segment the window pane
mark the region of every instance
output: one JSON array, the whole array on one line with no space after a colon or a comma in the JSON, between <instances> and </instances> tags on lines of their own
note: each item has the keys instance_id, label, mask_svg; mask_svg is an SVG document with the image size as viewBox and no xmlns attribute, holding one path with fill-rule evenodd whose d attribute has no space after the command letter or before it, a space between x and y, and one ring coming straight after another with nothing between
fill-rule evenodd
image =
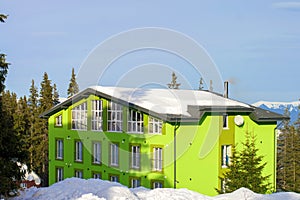
<instances>
[{"instance_id":1,"label":"window pane","mask_svg":"<svg viewBox=\"0 0 300 200\"><path fill-rule=\"evenodd\" d=\"M81 130L86 130L87 126L87 103L85 102L77 106L72 109L72 129Z\"/></svg>"},{"instance_id":2,"label":"window pane","mask_svg":"<svg viewBox=\"0 0 300 200\"><path fill-rule=\"evenodd\" d=\"M63 159L63 140L62 139L58 139L57 141L56 139L56 158L59 159Z\"/></svg>"},{"instance_id":3,"label":"window pane","mask_svg":"<svg viewBox=\"0 0 300 200\"><path fill-rule=\"evenodd\" d=\"M149 117L149 133L157 134L161 134L162 132L162 122L163 124L162 120L156 119L150 116Z\"/></svg>"},{"instance_id":4,"label":"window pane","mask_svg":"<svg viewBox=\"0 0 300 200\"><path fill-rule=\"evenodd\" d=\"M118 104L113 102L109 102L108 105L108 121L107 119L108 127L108 131L118 132L122 131L122 106Z\"/></svg>"},{"instance_id":5,"label":"window pane","mask_svg":"<svg viewBox=\"0 0 300 200\"><path fill-rule=\"evenodd\" d=\"M143 133L143 114L131 109L129 110L128 121L128 132L135 133Z\"/></svg>"},{"instance_id":6,"label":"window pane","mask_svg":"<svg viewBox=\"0 0 300 200\"><path fill-rule=\"evenodd\" d=\"M92 126L92 130L102 131L102 122L103 124L102 117L102 101L100 100L93 100L92 103L92 120L91 118Z\"/></svg>"},{"instance_id":7,"label":"window pane","mask_svg":"<svg viewBox=\"0 0 300 200\"><path fill-rule=\"evenodd\" d=\"M118 155L119 157L118 153L119 155L118 145L116 144L110 144L110 164L113 166L118 166Z\"/></svg>"},{"instance_id":8,"label":"window pane","mask_svg":"<svg viewBox=\"0 0 300 200\"><path fill-rule=\"evenodd\" d=\"M155 147L154 149L153 147L153 170L156 171L162 171L163 160L162 157L163 156L162 153L162 148Z\"/></svg>"},{"instance_id":9,"label":"window pane","mask_svg":"<svg viewBox=\"0 0 300 200\"><path fill-rule=\"evenodd\" d=\"M94 144L93 142L93 163L98 164L100 164L101 160L101 146L99 142L95 142Z\"/></svg>"}]
</instances>

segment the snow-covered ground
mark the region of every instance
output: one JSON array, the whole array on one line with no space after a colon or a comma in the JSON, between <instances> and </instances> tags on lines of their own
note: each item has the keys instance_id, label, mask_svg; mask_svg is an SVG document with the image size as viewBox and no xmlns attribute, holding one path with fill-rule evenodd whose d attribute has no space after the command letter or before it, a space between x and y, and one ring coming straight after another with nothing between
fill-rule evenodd
<instances>
[{"instance_id":1,"label":"snow-covered ground","mask_svg":"<svg viewBox=\"0 0 300 200\"><path fill-rule=\"evenodd\" d=\"M168 188L150 190L142 187L138 188L130 189L118 183L115 183L98 179L91 179L87 180L76 178L70 178L57 183L47 188L31 188L26 190L18 197L14 198L14 200L32 200L60 200L64 199L69 200L98 200L111 199L115 200L120 199L136 200L140 199L163 200L173 199L178 200L182 200L186 199L191 200L260 200L300 200L300 194L293 193L289 192L285 193L276 193L267 195L257 194L245 188L242 188L232 193L210 197L185 189L166 189Z\"/></svg>"}]
</instances>

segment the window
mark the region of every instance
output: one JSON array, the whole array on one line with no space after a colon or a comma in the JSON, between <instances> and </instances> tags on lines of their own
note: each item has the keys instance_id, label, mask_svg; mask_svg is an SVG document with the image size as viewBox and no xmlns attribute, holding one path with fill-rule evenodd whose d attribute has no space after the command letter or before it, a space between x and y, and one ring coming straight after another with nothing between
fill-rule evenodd
<instances>
[{"instance_id":1,"label":"window","mask_svg":"<svg viewBox=\"0 0 300 200\"><path fill-rule=\"evenodd\" d=\"M58 182L63 180L63 168L62 167L58 167L57 169L56 167L56 181Z\"/></svg>"},{"instance_id":2,"label":"window","mask_svg":"<svg viewBox=\"0 0 300 200\"><path fill-rule=\"evenodd\" d=\"M162 164L163 160L162 155L163 157L162 152L162 148L158 147L154 147L153 150L153 171L162 171Z\"/></svg>"},{"instance_id":3,"label":"window","mask_svg":"<svg viewBox=\"0 0 300 200\"><path fill-rule=\"evenodd\" d=\"M72 109L72 129L77 130L86 130L87 128L87 104L86 102L77 106Z\"/></svg>"},{"instance_id":4,"label":"window","mask_svg":"<svg viewBox=\"0 0 300 200\"><path fill-rule=\"evenodd\" d=\"M111 144L110 145L110 165L113 166L118 166L119 162L119 151L118 144L113 144L115 143Z\"/></svg>"},{"instance_id":5,"label":"window","mask_svg":"<svg viewBox=\"0 0 300 200\"><path fill-rule=\"evenodd\" d=\"M63 159L63 140L61 139L57 139L56 142L56 159Z\"/></svg>"},{"instance_id":6,"label":"window","mask_svg":"<svg viewBox=\"0 0 300 200\"><path fill-rule=\"evenodd\" d=\"M75 177L79 178L83 178L83 171L81 170L75 170Z\"/></svg>"},{"instance_id":7,"label":"window","mask_svg":"<svg viewBox=\"0 0 300 200\"><path fill-rule=\"evenodd\" d=\"M102 101L100 100L93 100L92 103L92 111L91 109L92 115L92 120L91 118L92 126L92 130L101 131L102 131L102 122L103 124L102 117Z\"/></svg>"},{"instance_id":8,"label":"window","mask_svg":"<svg viewBox=\"0 0 300 200\"><path fill-rule=\"evenodd\" d=\"M110 181L113 182L119 182L119 177L116 175L110 175Z\"/></svg>"},{"instance_id":9,"label":"window","mask_svg":"<svg viewBox=\"0 0 300 200\"><path fill-rule=\"evenodd\" d=\"M101 177L101 173L93 173L93 178L96 179L101 179L102 175Z\"/></svg>"},{"instance_id":10,"label":"window","mask_svg":"<svg viewBox=\"0 0 300 200\"><path fill-rule=\"evenodd\" d=\"M159 188L163 188L163 183L160 181L153 181L152 185L153 189Z\"/></svg>"},{"instance_id":11,"label":"window","mask_svg":"<svg viewBox=\"0 0 300 200\"><path fill-rule=\"evenodd\" d=\"M131 146L131 168L138 169L140 168L140 146L134 145L135 146Z\"/></svg>"},{"instance_id":12,"label":"window","mask_svg":"<svg viewBox=\"0 0 300 200\"><path fill-rule=\"evenodd\" d=\"M62 126L62 115L58 115L55 119L55 126Z\"/></svg>"},{"instance_id":13,"label":"window","mask_svg":"<svg viewBox=\"0 0 300 200\"><path fill-rule=\"evenodd\" d=\"M93 142L93 163L96 164L100 164L101 162L101 146L100 142Z\"/></svg>"},{"instance_id":14,"label":"window","mask_svg":"<svg viewBox=\"0 0 300 200\"><path fill-rule=\"evenodd\" d=\"M135 133L143 133L143 114L138 112L131 109L129 109L128 124L128 132Z\"/></svg>"},{"instance_id":15,"label":"window","mask_svg":"<svg viewBox=\"0 0 300 200\"><path fill-rule=\"evenodd\" d=\"M222 145L222 159L221 164L222 162L222 167L224 168L228 167L230 163L231 151L231 145Z\"/></svg>"},{"instance_id":16,"label":"window","mask_svg":"<svg viewBox=\"0 0 300 200\"><path fill-rule=\"evenodd\" d=\"M157 119L150 116L149 117L149 133L157 134L161 134L162 132L162 120Z\"/></svg>"},{"instance_id":17,"label":"window","mask_svg":"<svg viewBox=\"0 0 300 200\"><path fill-rule=\"evenodd\" d=\"M140 183L140 179L138 178L132 178L131 181L131 188L136 188L141 186Z\"/></svg>"},{"instance_id":18,"label":"window","mask_svg":"<svg viewBox=\"0 0 300 200\"><path fill-rule=\"evenodd\" d=\"M108 121L107 119L108 125L108 131L117 132L121 132L122 130L122 106L118 104L113 102L109 102L108 105Z\"/></svg>"},{"instance_id":19,"label":"window","mask_svg":"<svg viewBox=\"0 0 300 200\"><path fill-rule=\"evenodd\" d=\"M83 156L82 142L80 141L76 141L75 144L75 161L80 162L82 162Z\"/></svg>"},{"instance_id":20,"label":"window","mask_svg":"<svg viewBox=\"0 0 300 200\"><path fill-rule=\"evenodd\" d=\"M224 129L228 129L228 114L223 114L223 127Z\"/></svg>"}]
</instances>

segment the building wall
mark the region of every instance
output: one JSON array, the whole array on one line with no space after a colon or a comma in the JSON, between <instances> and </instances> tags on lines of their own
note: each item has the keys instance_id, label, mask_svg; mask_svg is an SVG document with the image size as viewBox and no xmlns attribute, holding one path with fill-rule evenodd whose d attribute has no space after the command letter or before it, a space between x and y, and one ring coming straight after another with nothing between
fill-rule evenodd
<instances>
[{"instance_id":1,"label":"building wall","mask_svg":"<svg viewBox=\"0 0 300 200\"><path fill-rule=\"evenodd\" d=\"M134 134L126 133L127 127L127 116L128 108L123 107L123 133L106 132L107 128L107 116L106 107L107 101L103 98L103 132L91 131L91 100L100 98L92 96L75 103L71 106L53 115L49 119L49 184L57 183L57 176L56 171L57 167L62 167L64 170L63 178L75 177L75 170L83 170L83 178L92 178L94 173L100 173L103 180L109 180L109 175L117 175L121 184L129 186L131 178L139 178L142 186L152 188L153 181L158 181L163 183L163 187L170 188L174 188L174 128L178 126L173 123L164 122L163 126L163 130L161 135L148 134L148 115L143 113L144 121L144 132L147 134ZM219 177L225 169L221 168L221 146L224 144L234 144L234 142L240 143L244 138L244 130L253 130L258 133L258 147L262 149L260 154L265 155L265 159L268 163L265 172L271 175L272 183L275 187L275 153L274 155L275 139L274 132L275 124L270 124L264 125L253 122L248 116L244 116L245 122L242 127L237 127L233 121L235 114L229 114L228 129L222 129L222 114L207 114L197 123L181 123L176 130L176 188L187 188L208 195L217 195L215 188L220 188L221 186ZM86 100L88 104L88 126L87 131L83 131L71 130L71 111L72 107L80 104ZM163 158L164 166L162 172L152 172L153 147L159 147L163 148ZM141 168L138 170L130 168L130 149L133 144L140 144L141 152ZM117 143L120 149L119 156L119 167L114 167L109 166L109 147L110 143ZM101 159L101 165L96 165L92 163L92 145L93 141L100 141L102 152ZM83 162L79 163L74 161L75 153L75 141L80 140L84 143ZM56 139L62 139L64 144L64 153L63 160L56 159ZM55 117L62 114L62 127L55 127Z\"/></svg>"}]
</instances>

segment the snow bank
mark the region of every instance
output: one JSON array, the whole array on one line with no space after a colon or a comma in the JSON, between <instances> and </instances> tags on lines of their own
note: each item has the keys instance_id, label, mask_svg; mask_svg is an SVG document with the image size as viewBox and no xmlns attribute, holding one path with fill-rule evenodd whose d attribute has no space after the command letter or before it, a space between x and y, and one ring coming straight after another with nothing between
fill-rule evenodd
<instances>
[{"instance_id":1,"label":"snow bank","mask_svg":"<svg viewBox=\"0 0 300 200\"><path fill-rule=\"evenodd\" d=\"M50 200L54 199L59 200L106 200L121 200L125 199L132 200L171 200L212 200L268 200L300 200L300 194L293 193L289 192L285 193L276 193L268 195L257 194L245 188L241 188L232 193L220 195L213 197L206 196L186 189L172 189L168 188L151 190L142 187L138 188L130 189L118 183L115 183L98 179L91 179L87 180L76 178L70 178L57 183L47 188L31 188L26 190L18 197L14 198L14 200L25 200L29 199L36 200Z\"/></svg>"}]
</instances>

